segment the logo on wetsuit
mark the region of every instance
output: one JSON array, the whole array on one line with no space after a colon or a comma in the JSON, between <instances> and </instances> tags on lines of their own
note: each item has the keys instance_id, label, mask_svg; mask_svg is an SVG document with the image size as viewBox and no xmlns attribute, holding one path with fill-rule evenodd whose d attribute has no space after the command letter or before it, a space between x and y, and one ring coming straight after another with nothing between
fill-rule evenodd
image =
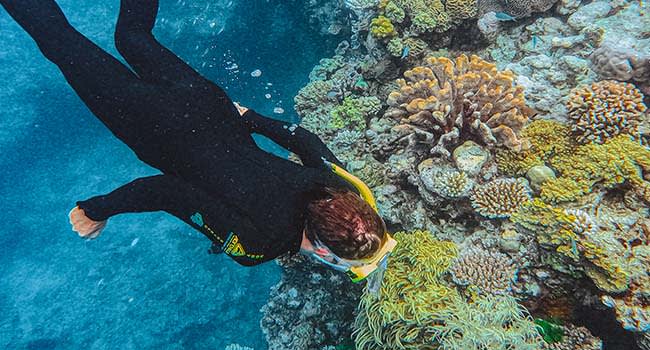
<instances>
[{"instance_id":1,"label":"logo on wetsuit","mask_svg":"<svg viewBox=\"0 0 650 350\"><path fill-rule=\"evenodd\" d=\"M231 231L223 246L223 251L227 254L233 256L243 256L247 255L243 247L239 241L239 237L235 233Z\"/></svg>"}]
</instances>

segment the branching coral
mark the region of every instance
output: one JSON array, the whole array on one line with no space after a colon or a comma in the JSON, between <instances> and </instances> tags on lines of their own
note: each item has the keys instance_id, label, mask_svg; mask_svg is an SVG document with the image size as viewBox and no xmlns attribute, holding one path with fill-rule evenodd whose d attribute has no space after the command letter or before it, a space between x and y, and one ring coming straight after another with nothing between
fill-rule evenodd
<instances>
[{"instance_id":1,"label":"branching coral","mask_svg":"<svg viewBox=\"0 0 650 350\"><path fill-rule=\"evenodd\" d=\"M331 121L330 126L336 129L350 127L356 130L363 131L366 127L366 119L379 112L381 108L381 103L379 99L373 96L369 97L346 97L341 105L334 108L331 113Z\"/></svg>"},{"instance_id":2,"label":"branching coral","mask_svg":"<svg viewBox=\"0 0 650 350\"><path fill-rule=\"evenodd\" d=\"M475 247L472 247L463 251L455 263L451 270L454 282L460 285L476 287L480 293L490 295L509 294L513 281L516 279L517 269L513 261L507 255L494 251L489 251Z\"/></svg>"},{"instance_id":3,"label":"branching coral","mask_svg":"<svg viewBox=\"0 0 650 350\"><path fill-rule=\"evenodd\" d=\"M480 350L487 349L504 350L516 347L520 349L541 349L542 345L532 321L521 306L512 297L497 297L479 298L473 302L468 303L459 295L457 290L444 281L443 276L453 262L458 250L453 243L434 240L427 231L416 231L412 233L400 232L395 234L398 244L390 260L381 289L381 298L365 293L360 303L353 336L357 350L376 349L421 349Z\"/></svg>"},{"instance_id":4,"label":"branching coral","mask_svg":"<svg viewBox=\"0 0 650 350\"><path fill-rule=\"evenodd\" d=\"M572 90L567 106L569 117L572 122L572 129L580 143L593 142L602 143L620 134L627 134L638 137L638 127L646 108L643 102L643 94L632 84L613 81L601 81L588 86L583 86Z\"/></svg>"},{"instance_id":5,"label":"branching coral","mask_svg":"<svg viewBox=\"0 0 650 350\"><path fill-rule=\"evenodd\" d=\"M515 212L524 204L531 200L530 190L522 181L515 179L497 179L476 188L471 197L472 205L477 212L482 215L489 218L506 218Z\"/></svg>"},{"instance_id":6,"label":"branching coral","mask_svg":"<svg viewBox=\"0 0 650 350\"><path fill-rule=\"evenodd\" d=\"M449 148L471 138L483 144L493 146L503 146L517 150L525 148L526 143L517 136L528 120L529 110L525 105L522 87L513 87L514 75L511 71L498 72L495 65L487 62L476 56L469 57L462 55L455 60L442 57L427 57L425 66L416 67L404 73L404 79L398 79L399 90L390 93L387 102L390 107L385 115L398 120L401 124L393 128L412 144L419 142L431 145L431 152L449 156Z\"/></svg>"}]
</instances>

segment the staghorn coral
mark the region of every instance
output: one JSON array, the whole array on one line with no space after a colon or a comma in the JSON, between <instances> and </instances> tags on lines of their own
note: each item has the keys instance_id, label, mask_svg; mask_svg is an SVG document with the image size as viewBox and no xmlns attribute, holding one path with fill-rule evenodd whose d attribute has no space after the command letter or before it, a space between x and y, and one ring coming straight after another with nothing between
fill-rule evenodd
<instances>
[{"instance_id":1,"label":"staghorn coral","mask_svg":"<svg viewBox=\"0 0 650 350\"><path fill-rule=\"evenodd\" d=\"M480 293L490 295L501 295L509 293L517 274L517 269L513 261L507 255L494 251L489 251L475 247L471 247L463 251L452 268L451 272L454 282L459 285L476 287Z\"/></svg>"},{"instance_id":2,"label":"staghorn coral","mask_svg":"<svg viewBox=\"0 0 650 350\"><path fill-rule=\"evenodd\" d=\"M398 133L403 134L410 144L419 142L431 145L431 152L448 156L450 148L470 138L489 146L503 146L518 150L527 147L526 143L517 136L527 122L530 111L525 105L522 88L513 86L514 76L510 71L498 72L495 65L487 62L476 56L461 55L455 60L442 57L428 57L425 61L425 66L416 67L404 73L404 79L398 79L399 90L390 93L387 102L390 107L384 116L397 119L401 123L393 129Z\"/></svg>"},{"instance_id":3,"label":"staghorn coral","mask_svg":"<svg viewBox=\"0 0 650 350\"><path fill-rule=\"evenodd\" d=\"M483 185L474 189L471 199L473 208L481 215L490 218L506 218L518 210L520 206L528 202L531 198L529 189L522 181L515 179L497 179Z\"/></svg>"},{"instance_id":4,"label":"staghorn coral","mask_svg":"<svg viewBox=\"0 0 650 350\"><path fill-rule=\"evenodd\" d=\"M572 131L576 136L579 143L593 142L602 143L620 134L628 134L638 138L638 128L646 108L643 102L643 94L631 84L612 81L602 81L586 86L582 86L572 90L571 95L567 103L568 115L571 122Z\"/></svg>"},{"instance_id":5,"label":"staghorn coral","mask_svg":"<svg viewBox=\"0 0 650 350\"><path fill-rule=\"evenodd\" d=\"M620 135L601 145L592 143L577 147L571 155L556 159L553 166L559 173L559 177L545 182L541 189L541 197L545 200L553 203L576 200L581 196L591 192L596 185L609 188L625 183L629 184L639 195L644 200L650 202L649 182L644 179L644 174L650 173L650 150L627 135Z\"/></svg>"},{"instance_id":6,"label":"staghorn coral","mask_svg":"<svg viewBox=\"0 0 650 350\"><path fill-rule=\"evenodd\" d=\"M363 295L359 306L353 334L357 350L376 349L444 349L457 350L508 349L515 345L519 349L542 349L542 343L527 312L510 297L482 297L470 302L465 301L454 288L446 283L443 278L457 254L456 246L450 242L437 241L426 231L415 231L411 233L399 232L394 235L399 243L391 257L379 297L367 293Z\"/></svg>"},{"instance_id":7,"label":"staghorn coral","mask_svg":"<svg viewBox=\"0 0 650 350\"><path fill-rule=\"evenodd\" d=\"M381 107L381 102L377 97L372 96L368 97L346 97L341 105L334 108L331 112L331 118L330 127L338 129L350 127L355 130L362 131L366 128L366 119L367 119L380 111Z\"/></svg>"}]
</instances>

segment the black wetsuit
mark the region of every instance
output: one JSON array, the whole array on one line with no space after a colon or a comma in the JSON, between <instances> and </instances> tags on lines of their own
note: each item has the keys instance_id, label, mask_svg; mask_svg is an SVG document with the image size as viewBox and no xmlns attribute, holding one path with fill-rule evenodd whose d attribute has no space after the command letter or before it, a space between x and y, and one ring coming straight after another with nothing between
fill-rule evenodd
<instances>
[{"instance_id":1,"label":"black wetsuit","mask_svg":"<svg viewBox=\"0 0 650 350\"><path fill-rule=\"evenodd\" d=\"M89 218L100 221L121 213L134 212L165 211L177 217L203 233L240 264L248 266L271 260L286 252L298 252L301 243L306 205L325 186L354 189L325 167L320 157L341 164L317 136L304 129L258 115L252 110L242 116L222 89L199 74L159 43L151 34L158 8L158 0L122 0L115 38L118 50L134 70L129 69L78 32L69 24L54 0L0 0L7 11L33 38L44 55L59 67L68 82L87 106L115 135L132 149L140 160L160 170L161 175L140 178L107 194L76 202ZM304 167L259 149L250 133L260 133L300 156Z\"/></svg>"}]
</instances>

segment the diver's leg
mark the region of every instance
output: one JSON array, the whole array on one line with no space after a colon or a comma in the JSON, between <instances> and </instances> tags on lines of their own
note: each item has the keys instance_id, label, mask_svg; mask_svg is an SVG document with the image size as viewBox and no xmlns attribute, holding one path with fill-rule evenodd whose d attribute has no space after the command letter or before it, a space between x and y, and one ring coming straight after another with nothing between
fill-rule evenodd
<instances>
[{"instance_id":1,"label":"diver's leg","mask_svg":"<svg viewBox=\"0 0 650 350\"><path fill-rule=\"evenodd\" d=\"M170 84L185 80L189 81L206 80L202 76L182 60L156 40L152 33L159 4L159 0L120 0L120 11L115 34L116 47L129 64L144 81Z\"/></svg>"},{"instance_id":2,"label":"diver's leg","mask_svg":"<svg viewBox=\"0 0 650 350\"><path fill-rule=\"evenodd\" d=\"M131 145L137 136L136 131L146 128L149 118L141 111L148 110L147 105L156 105L155 99L157 95L154 87L142 81L125 66L116 59L97 46L71 26L54 0L0 0L0 3L17 22L36 42L39 48L46 58L57 65L70 85L91 111L119 138Z\"/></svg>"}]
</instances>

